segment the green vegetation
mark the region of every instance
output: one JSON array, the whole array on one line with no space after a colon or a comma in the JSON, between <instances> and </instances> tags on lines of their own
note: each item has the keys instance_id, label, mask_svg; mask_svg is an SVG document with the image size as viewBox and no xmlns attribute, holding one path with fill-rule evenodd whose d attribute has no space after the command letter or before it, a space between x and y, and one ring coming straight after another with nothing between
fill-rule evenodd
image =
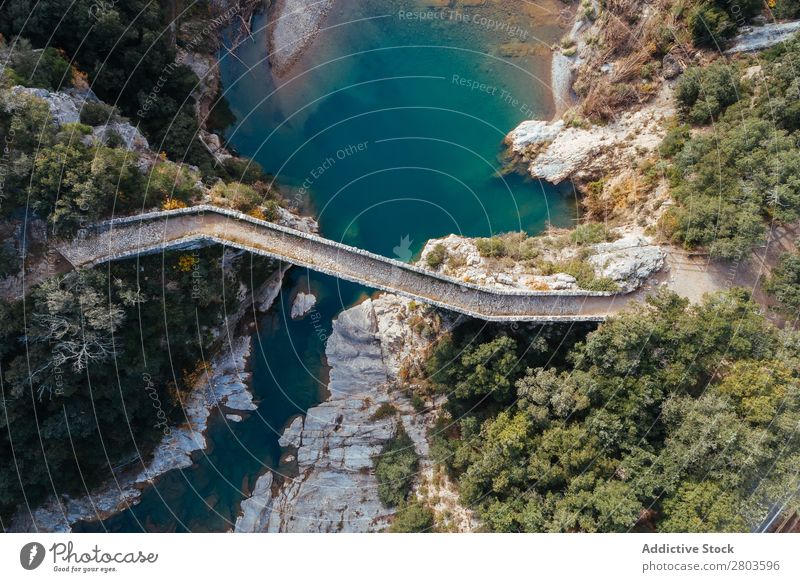
<instances>
[{"instance_id":1,"label":"green vegetation","mask_svg":"<svg viewBox=\"0 0 800 582\"><path fill-rule=\"evenodd\" d=\"M619 237L614 235L606 225L602 223L585 223L578 226L569 232L570 240L574 245L582 246L607 242L611 242Z\"/></svg>"},{"instance_id":2,"label":"green vegetation","mask_svg":"<svg viewBox=\"0 0 800 582\"><path fill-rule=\"evenodd\" d=\"M58 90L62 85L68 86L72 79L72 74L70 64L59 51L51 47L34 51L26 40L21 40L11 56L12 78L15 83L27 86L40 87L52 90Z\"/></svg>"},{"instance_id":3,"label":"green vegetation","mask_svg":"<svg viewBox=\"0 0 800 582\"><path fill-rule=\"evenodd\" d=\"M181 393L190 388L202 372L196 365L213 345L212 328L221 324L226 313L234 312L240 283L259 285L273 270L270 260L254 258L228 265L230 276L222 276L222 248L217 247L197 252L168 254L115 263L102 269L83 271L48 280L29 297L25 304L0 302L0 361L2 409L0 416L0 461L5 469L0 476L0 515L4 521L18 507L35 506L51 494L80 494L110 477L111 468L137 458L137 450L145 459L164 433L184 416L179 403Z\"/></svg>"},{"instance_id":4,"label":"green vegetation","mask_svg":"<svg viewBox=\"0 0 800 582\"><path fill-rule=\"evenodd\" d=\"M477 239L476 246L481 256L487 258L497 258L506 256L507 250L504 240L499 237L492 237L490 238L485 238Z\"/></svg>"},{"instance_id":5,"label":"green vegetation","mask_svg":"<svg viewBox=\"0 0 800 582\"><path fill-rule=\"evenodd\" d=\"M764 284L765 291L777 299L783 312L796 318L800 312L800 254L794 253L787 253L782 255L776 268Z\"/></svg>"},{"instance_id":6,"label":"green vegetation","mask_svg":"<svg viewBox=\"0 0 800 582\"><path fill-rule=\"evenodd\" d=\"M0 215L7 217L17 209L27 207L48 222L55 235L70 235L80 228L112 214L128 214L156 206L171 208L188 205L198 200L204 192L200 173L186 164L176 164L161 156L155 161L123 148L122 138L111 139L104 145L92 138L92 125L102 125L116 115L114 109L103 103L87 103L81 111L81 122L57 126L51 118L47 104L37 97L11 94L7 80L0 79L0 138L9 143L7 173L4 177L4 197ZM210 190L212 202L274 221L278 215L279 194L270 184L259 165L242 160L231 160L225 164L226 171L238 176L237 181L227 183L219 179Z\"/></svg>"},{"instance_id":7,"label":"green vegetation","mask_svg":"<svg viewBox=\"0 0 800 582\"><path fill-rule=\"evenodd\" d=\"M373 421L377 421L396 416L398 412L396 407L392 403L388 402L383 402L385 403L380 404L370 418Z\"/></svg>"},{"instance_id":8,"label":"green vegetation","mask_svg":"<svg viewBox=\"0 0 800 582\"><path fill-rule=\"evenodd\" d=\"M507 233L487 238L480 238L476 240L476 246L481 256L485 258L502 258L506 257L514 261L528 261L537 257L540 252L539 245L541 244L539 238L527 236L525 233L518 232L516 233Z\"/></svg>"},{"instance_id":9,"label":"green vegetation","mask_svg":"<svg viewBox=\"0 0 800 582\"><path fill-rule=\"evenodd\" d=\"M672 79L680 73L680 67L675 59L676 55L696 54L698 48L718 52L724 49L727 42L740 28L766 8L762 0L676 0L668 2L639 2L635 0L616 0L602 3L598 23L597 33L586 40L598 48L580 65L574 89L583 98L582 115L594 121L611 121L621 110L656 96L664 78ZM769 6L774 15L781 14L784 19L797 14L800 3L796 0L770 1ZM610 61L614 61L613 70L602 73L601 66Z\"/></svg>"},{"instance_id":10,"label":"green vegetation","mask_svg":"<svg viewBox=\"0 0 800 582\"><path fill-rule=\"evenodd\" d=\"M400 505L388 530L391 533L417 533L432 532L434 525L434 515L433 511L418 500L414 500Z\"/></svg>"},{"instance_id":11,"label":"green vegetation","mask_svg":"<svg viewBox=\"0 0 800 582\"><path fill-rule=\"evenodd\" d=\"M442 243L437 243L434 247L428 254L426 258L426 262L429 267L433 269L436 269L443 264L447 257L447 250Z\"/></svg>"},{"instance_id":12,"label":"green vegetation","mask_svg":"<svg viewBox=\"0 0 800 582\"><path fill-rule=\"evenodd\" d=\"M86 125L94 127L104 125L115 118L115 113L113 108L101 102L86 102L83 106L80 112L80 122Z\"/></svg>"},{"instance_id":13,"label":"green vegetation","mask_svg":"<svg viewBox=\"0 0 800 582\"><path fill-rule=\"evenodd\" d=\"M548 337L541 327L513 337L494 331L475 335L469 330L440 342L428 362L428 374L436 389L449 395L448 411L432 431L432 454L457 478L463 501L475 508L488 528L497 531L748 531L760 522L774 502L793 490L800 445L796 427L800 417L800 337L772 328L742 290L709 296L702 304L693 306L674 294L662 293L638 308L607 321L577 344L568 338ZM791 499L786 511L798 510L800 499Z\"/></svg>"},{"instance_id":14,"label":"green vegetation","mask_svg":"<svg viewBox=\"0 0 800 582\"><path fill-rule=\"evenodd\" d=\"M216 163L197 137L199 127L195 115L195 103L192 93L200 82L189 67L176 61L177 47L169 30L172 23L179 29L185 18L199 18L210 24L210 2L202 0L189 10L178 14L178 20L174 24L171 3L130 0L123 2L98 2L94 0L50 0L43 2L28 0L9 0L0 4L0 33L13 45L18 56L11 58L17 81L26 85L53 89L67 87L72 77L71 64L78 71L84 71L93 90L101 100L118 105L122 114L132 118L153 145L172 159L198 166L203 175L237 179ZM197 50L215 44L209 33L200 33L206 26L200 26L196 36L187 40L179 38L178 42ZM31 46L45 50L34 51Z\"/></svg>"},{"instance_id":15,"label":"green vegetation","mask_svg":"<svg viewBox=\"0 0 800 582\"><path fill-rule=\"evenodd\" d=\"M664 215L661 224L663 235L690 248L704 247L715 257L730 259L742 257L763 240L765 221L791 222L800 217L800 132L800 102L796 97L797 85L796 72L800 66L800 42L796 39L766 53L759 59L765 80L756 82L742 80L744 64L715 64L703 69L689 69L678 85L677 95L681 116L694 125L714 120L714 125L709 129L689 131L688 126L676 126L662 143L661 151L670 161L667 170L673 198L679 203Z\"/></svg>"},{"instance_id":16,"label":"green vegetation","mask_svg":"<svg viewBox=\"0 0 800 582\"><path fill-rule=\"evenodd\" d=\"M675 97L681 116L687 121L694 124L705 124L717 118L722 111L739 100L741 91L741 87L739 79L741 74L737 67L722 61L718 61L706 67L696 67L688 69L682 76L676 86Z\"/></svg>"},{"instance_id":17,"label":"green vegetation","mask_svg":"<svg viewBox=\"0 0 800 582\"><path fill-rule=\"evenodd\" d=\"M375 472L378 483L378 495L381 502L390 507L398 506L405 502L409 495L418 464L418 456L414 448L414 444L399 422L397 431L394 437L386 444L381 452L375 459Z\"/></svg>"}]
</instances>

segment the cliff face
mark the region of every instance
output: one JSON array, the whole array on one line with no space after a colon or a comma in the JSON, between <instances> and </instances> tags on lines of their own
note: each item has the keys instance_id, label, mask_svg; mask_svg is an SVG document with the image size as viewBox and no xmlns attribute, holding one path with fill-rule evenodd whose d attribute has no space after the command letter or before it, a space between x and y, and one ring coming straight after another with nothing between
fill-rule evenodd
<instances>
[{"instance_id":1,"label":"cliff face","mask_svg":"<svg viewBox=\"0 0 800 582\"><path fill-rule=\"evenodd\" d=\"M335 322L325 351L330 367L329 398L289 424L279 443L287 449L286 461L292 476L267 473L259 478L252 496L242 503L242 514L236 524L236 532L371 532L384 530L390 524L394 511L381 503L377 494L378 483L373 472L373 458L394 435L401 422L421 458L419 481L424 481L432 476L428 452L427 429L434 421L439 407L433 405L421 413L414 409L409 398L396 385L401 369L415 364L447 325L430 313L418 314L412 302L390 295L384 295L377 299L370 299L342 313ZM375 414L389 405L397 414ZM427 326L429 332L424 336L417 332Z\"/></svg>"}]
</instances>

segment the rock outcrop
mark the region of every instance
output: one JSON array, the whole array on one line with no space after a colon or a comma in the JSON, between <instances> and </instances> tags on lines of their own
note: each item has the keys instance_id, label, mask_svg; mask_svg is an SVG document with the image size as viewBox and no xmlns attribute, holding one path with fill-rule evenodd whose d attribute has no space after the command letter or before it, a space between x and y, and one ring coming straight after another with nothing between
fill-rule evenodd
<instances>
[{"instance_id":1,"label":"rock outcrop","mask_svg":"<svg viewBox=\"0 0 800 582\"><path fill-rule=\"evenodd\" d=\"M666 254L659 246L653 244L651 240L639 233L628 234L613 242L595 244L587 260L594 266L597 276L609 278L616 282L622 292L627 293L639 288L655 273L659 272L663 268Z\"/></svg>"},{"instance_id":2,"label":"rock outcrop","mask_svg":"<svg viewBox=\"0 0 800 582\"><path fill-rule=\"evenodd\" d=\"M317 301L316 296L310 293L298 292L294 299L291 310L291 319L299 319L303 317L315 306Z\"/></svg>"},{"instance_id":3,"label":"rock outcrop","mask_svg":"<svg viewBox=\"0 0 800 582\"><path fill-rule=\"evenodd\" d=\"M373 458L393 436L401 422L422 458L421 475L429 468L427 430L435 418L435 409L420 414L412 407L409 398L395 386L400 369L425 351L442 329L437 318L430 314L416 314L412 303L392 295L384 295L377 299L370 299L342 313L334 322L326 353L331 368L328 399L290 422L279 442L297 457L293 476L285 475L278 479L271 471L260 477L250 498L243 502L241 515L236 524L236 532L268 531L273 532L371 532L384 530L391 521L393 510L382 505L377 494L377 481L373 472ZM416 316L427 322L434 331L427 337L421 336L409 322Z\"/></svg>"},{"instance_id":4,"label":"rock outcrop","mask_svg":"<svg viewBox=\"0 0 800 582\"><path fill-rule=\"evenodd\" d=\"M302 55L315 39L333 3L333 0L277 0L271 9L270 22L268 27L269 47L269 59L273 75L277 77L284 76Z\"/></svg>"},{"instance_id":5,"label":"rock outcrop","mask_svg":"<svg viewBox=\"0 0 800 582\"><path fill-rule=\"evenodd\" d=\"M728 54L759 51L786 41L792 36L800 30L800 20L796 20L782 23L772 23L756 27L743 27L741 33L732 39L732 45L725 51Z\"/></svg>"},{"instance_id":6,"label":"rock outcrop","mask_svg":"<svg viewBox=\"0 0 800 582\"><path fill-rule=\"evenodd\" d=\"M488 258L480 255L475 239L450 234L445 238L428 240L422 252L418 265L456 278L499 289L578 290L579 286L574 276L565 273L542 274L532 261ZM596 277L607 277L617 284L620 292L627 293L639 288L651 277L663 268L665 252L639 229L629 228L613 231L619 238L612 242L595 244L580 248L563 242L567 235L563 233L536 237L538 244L536 259L543 263L561 264L583 256L594 269ZM428 257L438 245L444 246L446 259L434 270L428 264Z\"/></svg>"},{"instance_id":7,"label":"rock outcrop","mask_svg":"<svg viewBox=\"0 0 800 582\"><path fill-rule=\"evenodd\" d=\"M11 88L11 94L16 96L25 95L35 97L43 100L47 103L54 122L60 126L70 123L80 123L80 112L85 103L102 103L91 90L68 89L64 91L53 92L46 89L15 86ZM87 137L105 145L113 134L122 139L124 146L129 150L146 153L149 149L148 141L140 131L125 120L113 114L107 122L92 129L92 135Z\"/></svg>"},{"instance_id":8,"label":"rock outcrop","mask_svg":"<svg viewBox=\"0 0 800 582\"><path fill-rule=\"evenodd\" d=\"M524 121L507 135L506 140L515 155L525 164L531 176L555 184L570 180L585 182L634 166L643 156L656 150L665 134L665 123L674 113L670 90L666 86L661 96L637 111L625 112L608 125L570 125L561 119L551 122L535 120Z\"/></svg>"}]
</instances>

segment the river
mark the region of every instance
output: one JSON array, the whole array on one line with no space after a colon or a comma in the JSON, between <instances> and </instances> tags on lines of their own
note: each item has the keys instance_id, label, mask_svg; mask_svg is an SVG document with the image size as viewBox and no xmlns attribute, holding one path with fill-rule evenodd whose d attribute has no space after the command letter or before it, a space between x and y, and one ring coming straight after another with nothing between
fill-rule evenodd
<instances>
[{"instance_id":1,"label":"river","mask_svg":"<svg viewBox=\"0 0 800 582\"><path fill-rule=\"evenodd\" d=\"M222 51L220 64L225 97L237 121L226 132L227 141L241 154L257 160L276 180L292 203L316 214L323 236L403 260L412 260L428 239L455 233L478 237L514 230L538 233L549 223L566 226L576 217L572 195L504 170L502 140L522 119L551 117L553 107L549 92L549 47L563 34L554 17L561 4L491 1L481 6L430 10L410 1L337 2L313 45L284 79L274 80L267 62L266 15L255 17L252 39L245 39L234 52ZM270 467L279 470L278 436L287 420L321 400L326 382L324 348L332 318L370 292L365 288L298 269L290 270L275 306L258 324L252 360L253 390L260 408L237 424L218 414L209 426L209 447L191 468L167 474L143 495L140 505L102 522L77 524L76 531L225 531L231 529L243 497L251 490L256 478ZM297 290L313 290L320 300L312 313L297 322L288 318L292 299Z\"/></svg>"}]
</instances>

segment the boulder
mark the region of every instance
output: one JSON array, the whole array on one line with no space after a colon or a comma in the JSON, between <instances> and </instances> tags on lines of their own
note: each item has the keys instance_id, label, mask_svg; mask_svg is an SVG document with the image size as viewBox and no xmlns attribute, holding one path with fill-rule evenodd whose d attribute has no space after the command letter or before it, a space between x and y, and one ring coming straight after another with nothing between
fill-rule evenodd
<instances>
[{"instance_id":1,"label":"boulder","mask_svg":"<svg viewBox=\"0 0 800 582\"><path fill-rule=\"evenodd\" d=\"M291 310L291 319L300 319L313 309L316 304L317 300L316 296L311 293L298 292L293 302Z\"/></svg>"}]
</instances>

